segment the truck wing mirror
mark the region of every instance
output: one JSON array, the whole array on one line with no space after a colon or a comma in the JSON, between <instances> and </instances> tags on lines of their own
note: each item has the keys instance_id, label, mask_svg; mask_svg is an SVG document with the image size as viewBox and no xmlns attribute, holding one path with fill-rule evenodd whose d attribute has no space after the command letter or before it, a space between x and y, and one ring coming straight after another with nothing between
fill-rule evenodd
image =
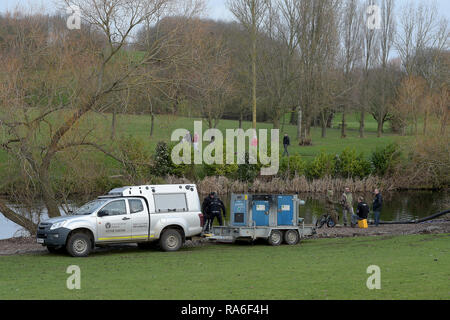
<instances>
[{"instance_id":1,"label":"truck wing mirror","mask_svg":"<svg viewBox=\"0 0 450 320\"><path fill-rule=\"evenodd\" d=\"M98 217L102 217L107 216L109 215L107 211L101 210L98 212Z\"/></svg>"}]
</instances>

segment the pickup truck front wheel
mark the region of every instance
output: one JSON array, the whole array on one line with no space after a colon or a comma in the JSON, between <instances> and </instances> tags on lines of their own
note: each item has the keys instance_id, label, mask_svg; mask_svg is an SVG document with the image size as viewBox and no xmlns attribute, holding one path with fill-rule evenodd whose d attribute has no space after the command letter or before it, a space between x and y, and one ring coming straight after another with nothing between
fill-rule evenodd
<instances>
[{"instance_id":1,"label":"pickup truck front wheel","mask_svg":"<svg viewBox=\"0 0 450 320\"><path fill-rule=\"evenodd\" d=\"M163 232L163 233L160 239L160 246L162 250L167 252L176 251L180 249L182 245L182 237L179 231L175 229L168 229Z\"/></svg>"},{"instance_id":2,"label":"pickup truck front wheel","mask_svg":"<svg viewBox=\"0 0 450 320\"><path fill-rule=\"evenodd\" d=\"M91 240L89 236L83 233L76 233L72 235L71 235L67 243L66 247L67 251L71 256L76 257L85 257L89 255L91 247Z\"/></svg>"}]
</instances>

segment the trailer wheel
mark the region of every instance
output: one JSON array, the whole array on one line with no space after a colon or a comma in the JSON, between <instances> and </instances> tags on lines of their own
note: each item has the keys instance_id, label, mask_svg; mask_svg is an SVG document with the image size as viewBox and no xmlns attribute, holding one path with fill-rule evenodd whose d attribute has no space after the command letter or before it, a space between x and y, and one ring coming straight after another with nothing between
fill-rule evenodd
<instances>
[{"instance_id":1,"label":"trailer wheel","mask_svg":"<svg viewBox=\"0 0 450 320\"><path fill-rule=\"evenodd\" d=\"M180 249L182 245L182 237L179 231L175 229L167 229L162 235L160 239L160 246L163 251L169 252L176 251Z\"/></svg>"},{"instance_id":2,"label":"trailer wheel","mask_svg":"<svg viewBox=\"0 0 450 320\"><path fill-rule=\"evenodd\" d=\"M290 229L292 230L287 230L284 235L284 240L286 244L291 245L295 245L299 243L300 238L299 234L297 230L294 230Z\"/></svg>"},{"instance_id":3,"label":"trailer wheel","mask_svg":"<svg viewBox=\"0 0 450 320\"><path fill-rule=\"evenodd\" d=\"M72 235L70 237L67 243L66 247L67 251L71 256L76 257L85 257L89 255L92 245L90 237L87 234L79 232Z\"/></svg>"},{"instance_id":4,"label":"trailer wheel","mask_svg":"<svg viewBox=\"0 0 450 320\"><path fill-rule=\"evenodd\" d=\"M268 239L268 243L273 246L278 246L282 243L283 239L283 236L281 231L277 230L272 230L272 231Z\"/></svg>"}]
</instances>

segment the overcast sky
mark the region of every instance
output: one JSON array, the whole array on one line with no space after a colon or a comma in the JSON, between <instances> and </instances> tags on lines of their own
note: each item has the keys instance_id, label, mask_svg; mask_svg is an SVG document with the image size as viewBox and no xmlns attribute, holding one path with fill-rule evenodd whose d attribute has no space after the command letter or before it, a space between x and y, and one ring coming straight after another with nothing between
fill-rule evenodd
<instances>
[{"instance_id":1,"label":"overcast sky","mask_svg":"<svg viewBox=\"0 0 450 320\"><path fill-rule=\"evenodd\" d=\"M51 11L54 6L54 0L0 0L0 12L11 11L18 5L25 7L32 6L34 8L43 6L47 10ZM229 20L233 19L231 13L227 10L226 5L226 0L206 0L208 7L208 11L207 16L208 16L214 19ZM439 9L440 13L450 20L450 0L424 0L427 1L435 1ZM397 8L401 7L405 3L408 1L415 1L413 0L397 0Z\"/></svg>"},{"instance_id":2,"label":"overcast sky","mask_svg":"<svg viewBox=\"0 0 450 320\"><path fill-rule=\"evenodd\" d=\"M15 9L18 5L25 8L33 7L34 9L39 8L45 8L46 12L51 12L55 6L54 4L59 0L0 0L0 12L11 11ZM206 0L208 7L208 11L205 15L209 17L216 20L232 20L233 18L232 14L229 11L226 6L226 0ZM424 0L427 1L434 1L437 5L439 9L440 14L444 15L450 22L450 0ZM416 0L397 0L396 5L397 9L403 6L406 2L411 1L418 1Z\"/></svg>"}]
</instances>

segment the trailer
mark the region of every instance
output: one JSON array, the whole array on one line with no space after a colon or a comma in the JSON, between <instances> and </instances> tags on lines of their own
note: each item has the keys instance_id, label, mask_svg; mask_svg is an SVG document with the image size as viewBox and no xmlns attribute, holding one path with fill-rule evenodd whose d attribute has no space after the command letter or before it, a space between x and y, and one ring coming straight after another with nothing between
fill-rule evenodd
<instances>
[{"instance_id":1,"label":"trailer","mask_svg":"<svg viewBox=\"0 0 450 320\"><path fill-rule=\"evenodd\" d=\"M305 225L304 219L299 217L299 205L305 202L298 199L297 195L293 195L243 194L232 194L230 204L230 221L228 225L224 226L213 226L210 234L205 236L210 240L220 242L233 243L238 240L248 240L253 241L257 239L266 239L269 244L276 246L285 243L291 245L299 244L301 238L315 234L315 227L312 225Z\"/></svg>"}]
</instances>

